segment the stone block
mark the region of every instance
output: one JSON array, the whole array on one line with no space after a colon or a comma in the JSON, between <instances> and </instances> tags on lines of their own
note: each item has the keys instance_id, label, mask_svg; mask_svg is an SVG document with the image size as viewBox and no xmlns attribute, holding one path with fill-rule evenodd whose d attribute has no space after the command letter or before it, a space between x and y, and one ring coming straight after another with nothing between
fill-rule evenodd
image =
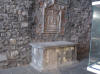
<instances>
[{"instance_id":1,"label":"stone block","mask_svg":"<svg viewBox=\"0 0 100 74\"><path fill-rule=\"evenodd\" d=\"M16 39L10 39L10 44L16 44Z\"/></svg>"},{"instance_id":2,"label":"stone block","mask_svg":"<svg viewBox=\"0 0 100 74\"><path fill-rule=\"evenodd\" d=\"M27 27L28 27L28 22L22 22L21 26L22 28Z\"/></svg>"},{"instance_id":3,"label":"stone block","mask_svg":"<svg viewBox=\"0 0 100 74\"><path fill-rule=\"evenodd\" d=\"M38 70L38 71L42 71L43 70L57 68L58 66L65 65L66 63L66 65L70 63L73 63L77 61L77 50L75 46L76 44L69 42L61 41L58 41L54 42L46 42L34 43L30 44L32 45L32 59L31 66Z\"/></svg>"},{"instance_id":4,"label":"stone block","mask_svg":"<svg viewBox=\"0 0 100 74\"><path fill-rule=\"evenodd\" d=\"M14 59L18 58L18 56L19 52L16 50L12 51L7 52L7 55L8 59Z\"/></svg>"},{"instance_id":5,"label":"stone block","mask_svg":"<svg viewBox=\"0 0 100 74\"><path fill-rule=\"evenodd\" d=\"M1 52L0 57L0 62L3 61L7 60L7 58L6 54L2 54Z\"/></svg>"}]
</instances>

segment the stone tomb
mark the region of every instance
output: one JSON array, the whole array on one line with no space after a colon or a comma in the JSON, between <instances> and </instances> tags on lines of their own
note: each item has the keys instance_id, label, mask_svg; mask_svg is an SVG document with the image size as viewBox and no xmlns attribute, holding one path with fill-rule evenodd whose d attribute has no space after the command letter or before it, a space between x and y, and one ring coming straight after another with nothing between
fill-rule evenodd
<instances>
[{"instance_id":1,"label":"stone tomb","mask_svg":"<svg viewBox=\"0 0 100 74\"><path fill-rule=\"evenodd\" d=\"M32 61L30 65L39 71L42 71L48 69L57 68L59 66L75 62L77 59L77 53L76 44L71 42L61 41L58 41L54 42L45 42L33 43L29 44L32 46Z\"/></svg>"}]
</instances>

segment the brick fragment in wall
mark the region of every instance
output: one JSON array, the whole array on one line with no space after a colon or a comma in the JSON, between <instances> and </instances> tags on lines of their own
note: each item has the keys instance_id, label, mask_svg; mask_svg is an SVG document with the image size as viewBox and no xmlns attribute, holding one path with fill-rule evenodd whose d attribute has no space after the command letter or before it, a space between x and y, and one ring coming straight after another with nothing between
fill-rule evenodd
<instances>
[{"instance_id":1,"label":"brick fragment in wall","mask_svg":"<svg viewBox=\"0 0 100 74\"><path fill-rule=\"evenodd\" d=\"M18 57L19 52L16 50L12 50L14 51L8 51L7 54L8 59L17 59Z\"/></svg>"},{"instance_id":2,"label":"brick fragment in wall","mask_svg":"<svg viewBox=\"0 0 100 74\"><path fill-rule=\"evenodd\" d=\"M3 68L8 65L8 62L6 61L1 61L0 64L0 69Z\"/></svg>"},{"instance_id":3,"label":"brick fragment in wall","mask_svg":"<svg viewBox=\"0 0 100 74\"><path fill-rule=\"evenodd\" d=\"M27 27L28 27L28 22L22 22L21 26L22 28Z\"/></svg>"},{"instance_id":4,"label":"brick fragment in wall","mask_svg":"<svg viewBox=\"0 0 100 74\"><path fill-rule=\"evenodd\" d=\"M10 44L16 44L16 39L10 39Z\"/></svg>"},{"instance_id":5,"label":"brick fragment in wall","mask_svg":"<svg viewBox=\"0 0 100 74\"><path fill-rule=\"evenodd\" d=\"M4 40L4 43L3 41L4 46L9 44L9 41L8 40Z\"/></svg>"},{"instance_id":6,"label":"brick fragment in wall","mask_svg":"<svg viewBox=\"0 0 100 74\"><path fill-rule=\"evenodd\" d=\"M0 53L0 62L3 61L7 60L7 58L6 54L2 53L1 55Z\"/></svg>"},{"instance_id":7,"label":"brick fragment in wall","mask_svg":"<svg viewBox=\"0 0 100 74\"><path fill-rule=\"evenodd\" d=\"M7 34L7 38L10 38L11 37L11 33L9 31L5 33Z\"/></svg>"},{"instance_id":8,"label":"brick fragment in wall","mask_svg":"<svg viewBox=\"0 0 100 74\"><path fill-rule=\"evenodd\" d=\"M28 12L27 11L23 11L22 14L23 16L27 16L28 14Z\"/></svg>"},{"instance_id":9,"label":"brick fragment in wall","mask_svg":"<svg viewBox=\"0 0 100 74\"><path fill-rule=\"evenodd\" d=\"M17 14L20 15L22 14L22 10L17 10Z\"/></svg>"}]
</instances>

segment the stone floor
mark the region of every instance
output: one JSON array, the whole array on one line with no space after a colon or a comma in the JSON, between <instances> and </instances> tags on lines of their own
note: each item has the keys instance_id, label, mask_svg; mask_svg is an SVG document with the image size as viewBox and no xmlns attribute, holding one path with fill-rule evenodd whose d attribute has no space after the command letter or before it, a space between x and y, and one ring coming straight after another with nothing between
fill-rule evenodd
<instances>
[{"instance_id":1,"label":"stone floor","mask_svg":"<svg viewBox=\"0 0 100 74\"><path fill-rule=\"evenodd\" d=\"M86 70L86 69L88 61L88 59L86 59L77 64L73 65L69 67L66 67L66 66L62 68L59 68L55 70L51 70L43 72L39 72L35 70L35 69L30 66L21 67L8 69L6 70L0 70L0 74L94 74L89 72Z\"/></svg>"}]
</instances>

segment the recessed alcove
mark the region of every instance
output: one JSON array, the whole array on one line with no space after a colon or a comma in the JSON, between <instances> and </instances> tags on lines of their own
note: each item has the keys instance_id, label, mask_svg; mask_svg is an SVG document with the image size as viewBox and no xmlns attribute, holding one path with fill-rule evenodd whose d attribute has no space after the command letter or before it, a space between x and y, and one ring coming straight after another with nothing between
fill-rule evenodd
<instances>
[{"instance_id":1,"label":"recessed alcove","mask_svg":"<svg viewBox=\"0 0 100 74\"><path fill-rule=\"evenodd\" d=\"M59 1L54 0L50 0L48 1L40 1L37 3L39 7L38 6L35 10L35 17L34 21L37 26L36 27L36 33L39 34L51 34L56 33L54 34L59 33L59 34L62 33L64 34L63 31L64 33L63 29L64 31L64 26L66 23L65 18L66 20L65 16L67 9L67 3L65 4L59 2Z\"/></svg>"}]
</instances>

